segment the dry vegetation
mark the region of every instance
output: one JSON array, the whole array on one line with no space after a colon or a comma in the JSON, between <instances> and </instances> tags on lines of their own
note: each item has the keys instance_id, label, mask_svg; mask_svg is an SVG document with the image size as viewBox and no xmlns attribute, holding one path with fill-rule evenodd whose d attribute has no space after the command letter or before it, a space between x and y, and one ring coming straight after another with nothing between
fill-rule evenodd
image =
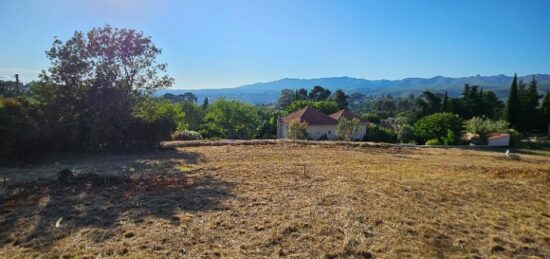
<instances>
[{"instance_id":1,"label":"dry vegetation","mask_svg":"<svg viewBox=\"0 0 550 259\"><path fill-rule=\"evenodd\" d=\"M9 189L3 188L0 194L0 257L8 258L29 257L124 257L229 257L242 258L275 257L303 258L308 257L379 257L383 258L412 257L535 257L548 258L550 254L550 157L523 155L520 161L507 161L501 153L453 149L325 146L286 144L188 147L147 155L75 159L50 165L2 169L1 175L8 177ZM55 180L56 172L65 168L81 173L82 177L68 184L62 184ZM91 172L110 176L98 181L84 177ZM35 177L55 177L51 180L34 181Z\"/></svg>"}]
</instances>

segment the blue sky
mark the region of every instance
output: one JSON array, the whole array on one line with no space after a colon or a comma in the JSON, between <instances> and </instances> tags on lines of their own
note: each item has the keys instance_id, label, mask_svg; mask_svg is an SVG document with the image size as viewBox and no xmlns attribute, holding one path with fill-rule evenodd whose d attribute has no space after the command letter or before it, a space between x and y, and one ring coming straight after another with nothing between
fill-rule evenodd
<instances>
[{"instance_id":1,"label":"blue sky","mask_svg":"<svg viewBox=\"0 0 550 259\"><path fill-rule=\"evenodd\" d=\"M55 35L64 41L76 30L86 31L92 28L109 24L115 27L128 27L137 29L152 37L155 44L164 50L160 60L167 63L169 74L176 79L175 88L208 88L231 87L254 82L275 80L287 77L296 78L312 78L336 76L348 76L372 79L399 79L407 77L457 76L510 74L550 73L550 1L522 0L479 1L445 0L421 1L330 1L282 0L218 1L122 0L1 0L0 31L0 76L4 77L19 73L23 82L36 79L39 71L49 66L44 51L49 48Z\"/></svg>"}]
</instances>

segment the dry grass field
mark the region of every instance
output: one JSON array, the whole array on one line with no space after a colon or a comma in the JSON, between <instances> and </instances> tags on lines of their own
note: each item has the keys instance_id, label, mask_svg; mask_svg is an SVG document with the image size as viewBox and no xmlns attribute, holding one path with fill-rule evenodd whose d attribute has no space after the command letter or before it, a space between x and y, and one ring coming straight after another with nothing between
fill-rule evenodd
<instances>
[{"instance_id":1,"label":"dry grass field","mask_svg":"<svg viewBox=\"0 0 550 259\"><path fill-rule=\"evenodd\" d=\"M433 148L357 147L281 144L189 147L147 155L117 156L67 159L57 163L17 168L1 168L0 177L7 177L7 187L0 187L0 258L52 257L73 258L125 257L142 258L213 258L218 257L241 258L408 258L550 258L550 157L523 155L520 161L507 160L501 152ZM66 168L84 176L68 184L61 184L55 178L56 172ZM106 177L98 179L83 177L92 172Z\"/></svg>"}]
</instances>

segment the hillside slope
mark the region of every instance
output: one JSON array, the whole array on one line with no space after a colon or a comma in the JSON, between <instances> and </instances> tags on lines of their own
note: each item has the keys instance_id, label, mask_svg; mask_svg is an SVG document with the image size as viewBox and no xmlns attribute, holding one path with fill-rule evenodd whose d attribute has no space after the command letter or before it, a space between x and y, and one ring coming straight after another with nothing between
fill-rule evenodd
<instances>
[{"instance_id":1,"label":"hillside slope","mask_svg":"<svg viewBox=\"0 0 550 259\"><path fill-rule=\"evenodd\" d=\"M348 93L355 92L359 92L368 95L383 95L390 94L393 96L407 96L410 94L418 94L427 89L438 92L448 91L451 96L458 96L462 91L464 84L479 85L485 89L495 91L499 97L506 98L512 77L504 75L488 76L478 76L462 77L456 78L439 76L428 78L407 78L399 80L371 80L348 77L336 77L312 79L297 79L287 78L275 81L267 82L262 82L231 88L209 89L170 89L162 91L158 94L163 94L167 92L178 94L186 92L192 92L198 96L200 101L207 97L211 100L221 97L240 100L251 103L271 103L276 101L282 88L295 89L304 88L310 90L314 85L318 85L328 88L333 91L337 89L342 89ZM518 78L528 83L534 75L539 83L539 91L545 92L550 90L550 74L536 74L521 76Z\"/></svg>"}]
</instances>

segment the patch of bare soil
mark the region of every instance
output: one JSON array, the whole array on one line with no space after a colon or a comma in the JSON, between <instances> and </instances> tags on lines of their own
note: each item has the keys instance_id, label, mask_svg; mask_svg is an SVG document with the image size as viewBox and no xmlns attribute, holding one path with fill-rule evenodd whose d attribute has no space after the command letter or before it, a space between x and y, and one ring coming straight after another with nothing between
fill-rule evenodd
<instances>
[{"instance_id":1,"label":"patch of bare soil","mask_svg":"<svg viewBox=\"0 0 550 259\"><path fill-rule=\"evenodd\" d=\"M265 145L188 146L169 152L137 157L111 158L107 157L63 162L71 173L65 178L58 164L2 170L0 176L9 176L8 187L0 187L0 257L11 258L44 257L95 258L99 255L103 257L165 257L202 258L222 257L245 258L271 257L308 258L373 258L430 257L445 258L522 257L547 258L550 253L550 158L524 155L520 161L505 160L500 153L456 149L408 148L337 145L303 145L298 142ZM41 174L49 174L49 179L37 179Z\"/></svg>"}]
</instances>

